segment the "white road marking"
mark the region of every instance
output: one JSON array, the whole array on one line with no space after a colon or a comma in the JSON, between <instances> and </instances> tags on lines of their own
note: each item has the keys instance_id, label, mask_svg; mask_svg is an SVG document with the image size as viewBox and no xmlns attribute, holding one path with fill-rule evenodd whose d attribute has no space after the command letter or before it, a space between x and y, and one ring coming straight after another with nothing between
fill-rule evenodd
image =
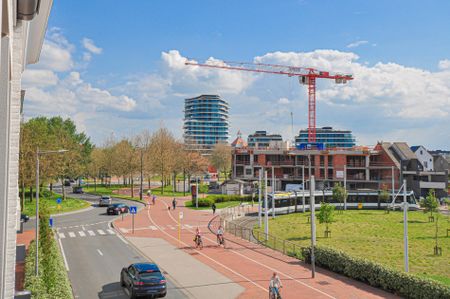
<instances>
[{"instance_id":1,"label":"white road marking","mask_svg":"<svg viewBox=\"0 0 450 299\"><path fill-rule=\"evenodd\" d=\"M177 229L171 225L168 225L166 226L173 230Z\"/></svg>"},{"instance_id":2,"label":"white road marking","mask_svg":"<svg viewBox=\"0 0 450 299\"><path fill-rule=\"evenodd\" d=\"M96 231L101 235L105 235L106 234L103 230L99 229Z\"/></svg>"},{"instance_id":3,"label":"white road marking","mask_svg":"<svg viewBox=\"0 0 450 299\"><path fill-rule=\"evenodd\" d=\"M69 267L68 264L64 250L61 240L62 239L58 239L58 240L60 247L63 258L64 263L66 268L66 271L69 271Z\"/></svg>"},{"instance_id":4,"label":"white road marking","mask_svg":"<svg viewBox=\"0 0 450 299\"><path fill-rule=\"evenodd\" d=\"M152 225L148 227L152 230L157 230L157 227Z\"/></svg>"},{"instance_id":5,"label":"white road marking","mask_svg":"<svg viewBox=\"0 0 450 299\"><path fill-rule=\"evenodd\" d=\"M84 231L80 231L78 232L81 237L85 237L86 235Z\"/></svg>"},{"instance_id":6,"label":"white road marking","mask_svg":"<svg viewBox=\"0 0 450 299\"><path fill-rule=\"evenodd\" d=\"M87 231L90 236L95 236L95 233L91 230L89 230Z\"/></svg>"},{"instance_id":7,"label":"white road marking","mask_svg":"<svg viewBox=\"0 0 450 299\"><path fill-rule=\"evenodd\" d=\"M60 239L66 238L65 237L64 233L60 233L58 234Z\"/></svg>"},{"instance_id":8,"label":"white road marking","mask_svg":"<svg viewBox=\"0 0 450 299\"><path fill-rule=\"evenodd\" d=\"M128 244L128 240L127 242L120 234L115 235L126 244Z\"/></svg>"},{"instance_id":9,"label":"white road marking","mask_svg":"<svg viewBox=\"0 0 450 299\"><path fill-rule=\"evenodd\" d=\"M72 238L76 237L75 233L73 232L68 232L69 236Z\"/></svg>"},{"instance_id":10,"label":"white road marking","mask_svg":"<svg viewBox=\"0 0 450 299\"><path fill-rule=\"evenodd\" d=\"M107 231L109 234L114 235L115 233L113 230L109 229L107 229Z\"/></svg>"},{"instance_id":11,"label":"white road marking","mask_svg":"<svg viewBox=\"0 0 450 299\"><path fill-rule=\"evenodd\" d=\"M81 226L83 231L85 231L85 229L84 225L82 226Z\"/></svg>"},{"instance_id":12,"label":"white road marking","mask_svg":"<svg viewBox=\"0 0 450 299\"><path fill-rule=\"evenodd\" d=\"M102 257L103 255L103 254L98 248L97 251Z\"/></svg>"},{"instance_id":13,"label":"white road marking","mask_svg":"<svg viewBox=\"0 0 450 299\"><path fill-rule=\"evenodd\" d=\"M120 229L123 233L127 233L129 230L125 228L120 228Z\"/></svg>"},{"instance_id":14,"label":"white road marking","mask_svg":"<svg viewBox=\"0 0 450 299\"><path fill-rule=\"evenodd\" d=\"M182 225L184 226L188 229L192 229L193 227L190 225L186 224Z\"/></svg>"}]
</instances>

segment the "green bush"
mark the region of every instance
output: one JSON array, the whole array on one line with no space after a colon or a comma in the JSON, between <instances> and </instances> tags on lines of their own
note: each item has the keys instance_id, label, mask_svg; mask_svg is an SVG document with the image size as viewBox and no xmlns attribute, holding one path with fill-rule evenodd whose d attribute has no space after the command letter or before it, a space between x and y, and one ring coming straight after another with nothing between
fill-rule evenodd
<instances>
[{"instance_id":1,"label":"green bush","mask_svg":"<svg viewBox=\"0 0 450 299\"><path fill-rule=\"evenodd\" d=\"M72 289L67 274L62 257L52 231L49 226L49 214L48 209L45 204L41 207L39 233L39 276L35 277L35 242L31 241L25 263L25 288L31 291L33 298L73 298Z\"/></svg>"},{"instance_id":2,"label":"green bush","mask_svg":"<svg viewBox=\"0 0 450 299\"><path fill-rule=\"evenodd\" d=\"M211 205L215 202L209 198L199 198L198 201L198 206L201 207L208 207L213 206Z\"/></svg>"},{"instance_id":3,"label":"green bush","mask_svg":"<svg viewBox=\"0 0 450 299\"><path fill-rule=\"evenodd\" d=\"M408 298L424 299L429 298L439 299L450 298L450 288L437 282L419 277L403 272L397 271L368 260L353 257L341 251L329 248L321 247L315 247L315 260L317 265L343 275L369 284L375 287L381 288L389 292ZM302 256L306 263L311 263L311 247L302 248Z\"/></svg>"},{"instance_id":4,"label":"green bush","mask_svg":"<svg viewBox=\"0 0 450 299\"><path fill-rule=\"evenodd\" d=\"M41 191L39 193L41 197L47 198L51 198L53 194L50 190L46 189L41 189Z\"/></svg>"},{"instance_id":5,"label":"green bush","mask_svg":"<svg viewBox=\"0 0 450 299\"><path fill-rule=\"evenodd\" d=\"M211 196L211 195L206 198L210 199L216 203L234 201L251 201L251 196L247 196L231 195L215 195Z\"/></svg>"}]
</instances>

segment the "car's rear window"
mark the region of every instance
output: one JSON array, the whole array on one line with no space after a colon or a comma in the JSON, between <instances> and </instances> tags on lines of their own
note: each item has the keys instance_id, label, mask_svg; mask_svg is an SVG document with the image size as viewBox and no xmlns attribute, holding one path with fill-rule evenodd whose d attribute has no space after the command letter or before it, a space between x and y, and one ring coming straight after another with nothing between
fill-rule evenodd
<instances>
[{"instance_id":1,"label":"car's rear window","mask_svg":"<svg viewBox=\"0 0 450 299\"><path fill-rule=\"evenodd\" d=\"M102 198L102 199L106 199L109 200L109 197L105 196L103 197Z\"/></svg>"},{"instance_id":2,"label":"car's rear window","mask_svg":"<svg viewBox=\"0 0 450 299\"><path fill-rule=\"evenodd\" d=\"M140 272L140 276L142 279L161 278L162 278L161 272L157 271L150 271L146 272Z\"/></svg>"}]
</instances>

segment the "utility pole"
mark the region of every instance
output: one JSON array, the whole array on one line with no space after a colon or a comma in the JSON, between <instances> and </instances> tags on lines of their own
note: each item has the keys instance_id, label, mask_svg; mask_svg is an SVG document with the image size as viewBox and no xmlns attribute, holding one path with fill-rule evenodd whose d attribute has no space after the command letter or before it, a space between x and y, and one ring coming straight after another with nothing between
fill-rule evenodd
<instances>
[{"instance_id":1,"label":"utility pole","mask_svg":"<svg viewBox=\"0 0 450 299\"><path fill-rule=\"evenodd\" d=\"M267 242L268 238L269 229L268 218L268 202L267 183L267 171L266 169L264 173L265 187L264 199L265 215L265 239Z\"/></svg>"},{"instance_id":2,"label":"utility pole","mask_svg":"<svg viewBox=\"0 0 450 299\"><path fill-rule=\"evenodd\" d=\"M409 272L409 266L408 237L408 219L407 215L408 209L407 195L406 191L407 189L407 185L406 180L403 180L403 210L404 233L404 262L405 272Z\"/></svg>"},{"instance_id":3,"label":"utility pole","mask_svg":"<svg viewBox=\"0 0 450 299\"><path fill-rule=\"evenodd\" d=\"M275 181L274 166L272 166L272 219L276 218L275 217Z\"/></svg>"},{"instance_id":4,"label":"utility pole","mask_svg":"<svg viewBox=\"0 0 450 299\"><path fill-rule=\"evenodd\" d=\"M36 228L35 235L35 276L38 277L39 275L39 250L38 252L39 246L39 190L39 148L37 148L36 153L36 215L35 230ZM64 190L64 181L62 181L62 187Z\"/></svg>"},{"instance_id":5,"label":"utility pole","mask_svg":"<svg viewBox=\"0 0 450 299\"><path fill-rule=\"evenodd\" d=\"M394 191L395 186L394 175L394 166L391 166L391 171L392 191L391 190L392 194L392 200L394 199L395 193L395 189Z\"/></svg>"},{"instance_id":6,"label":"utility pole","mask_svg":"<svg viewBox=\"0 0 450 299\"><path fill-rule=\"evenodd\" d=\"M198 208L198 201L199 187L199 183L198 181L199 179L197 175L196 180L196 208Z\"/></svg>"},{"instance_id":7,"label":"utility pole","mask_svg":"<svg viewBox=\"0 0 450 299\"><path fill-rule=\"evenodd\" d=\"M347 172L346 165L344 165L344 189L347 194ZM347 210L347 196L345 196L344 199L344 210Z\"/></svg>"},{"instance_id":8,"label":"utility pole","mask_svg":"<svg viewBox=\"0 0 450 299\"><path fill-rule=\"evenodd\" d=\"M315 217L315 182L314 175L310 177L310 205L311 217L310 215L311 221L311 254L312 278L315 278L315 252L316 238Z\"/></svg>"},{"instance_id":9,"label":"utility pole","mask_svg":"<svg viewBox=\"0 0 450 299\"><path fill-rule=\"evenodd\" d=\"M140 151L140 201L144 200L143 199L143 148L141 148ZM150 189L150 186L149 187Z\"/></svg>"},{"instance_id":10,"label":"utility pole","mask_svg":"<svg viewBox=\"0 0 450 299\"><path fill-rule=\"evenodd\" d=\"M302 169L302 212L305 213L305 166L303 162Z\"/></svg>"},{"instance_id":11,"label":"utility pole","mask_svg":"<svg viewBox=\"0 0 450 299\"><path fill-rule=\"evenodd\" d=\"M261 166L259 173L259 179L258 202L258 214L259 226L261 229L262 225L262 217L261 212L262 194L262 172L263 168Z\"/></svg>"}]
</instances>

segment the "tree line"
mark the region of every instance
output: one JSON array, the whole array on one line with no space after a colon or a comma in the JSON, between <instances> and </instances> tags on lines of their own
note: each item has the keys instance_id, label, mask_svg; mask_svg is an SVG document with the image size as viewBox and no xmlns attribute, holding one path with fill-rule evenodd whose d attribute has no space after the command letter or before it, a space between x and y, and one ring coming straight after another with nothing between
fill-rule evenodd
<instances>
[{"instance_id":1,"label":"tree line","mask_svg":"<svg viewBox=\"0 0 450 299\"><path fill-rule=\"evenodd\" d=\"M205 174L209 165L213 166L221 173L228 174L231 168L231 147L226 144L217 144L209 157L203 156L197 152L187 150L182 141L176 139L172 133L166 128L162 127L153 132L145 130L138 134L118 139L111 134L101 146L95 146L86 134L78 132L72 119L37 117L24 122L21 127L19 183L21 187L21 198L25 201L25 190L29 190L30 201L32 199L36 176L36 150L55 150L64 149L69 150L62 154L40 155L40 176L41 186L51 185L58 180L62 183L65 179L88 178L94 181L94 186L98 183L110 185L112 177L120 178L123 184L131 186L131 192L134 192L135 179L140 177L141 167L144 180L149 186L152 179L156 178L160 181L163 193L165 187L170 186L176 187L177 176L181 175L190 181L191 177Z\"/></svg>"}]
</instances>

